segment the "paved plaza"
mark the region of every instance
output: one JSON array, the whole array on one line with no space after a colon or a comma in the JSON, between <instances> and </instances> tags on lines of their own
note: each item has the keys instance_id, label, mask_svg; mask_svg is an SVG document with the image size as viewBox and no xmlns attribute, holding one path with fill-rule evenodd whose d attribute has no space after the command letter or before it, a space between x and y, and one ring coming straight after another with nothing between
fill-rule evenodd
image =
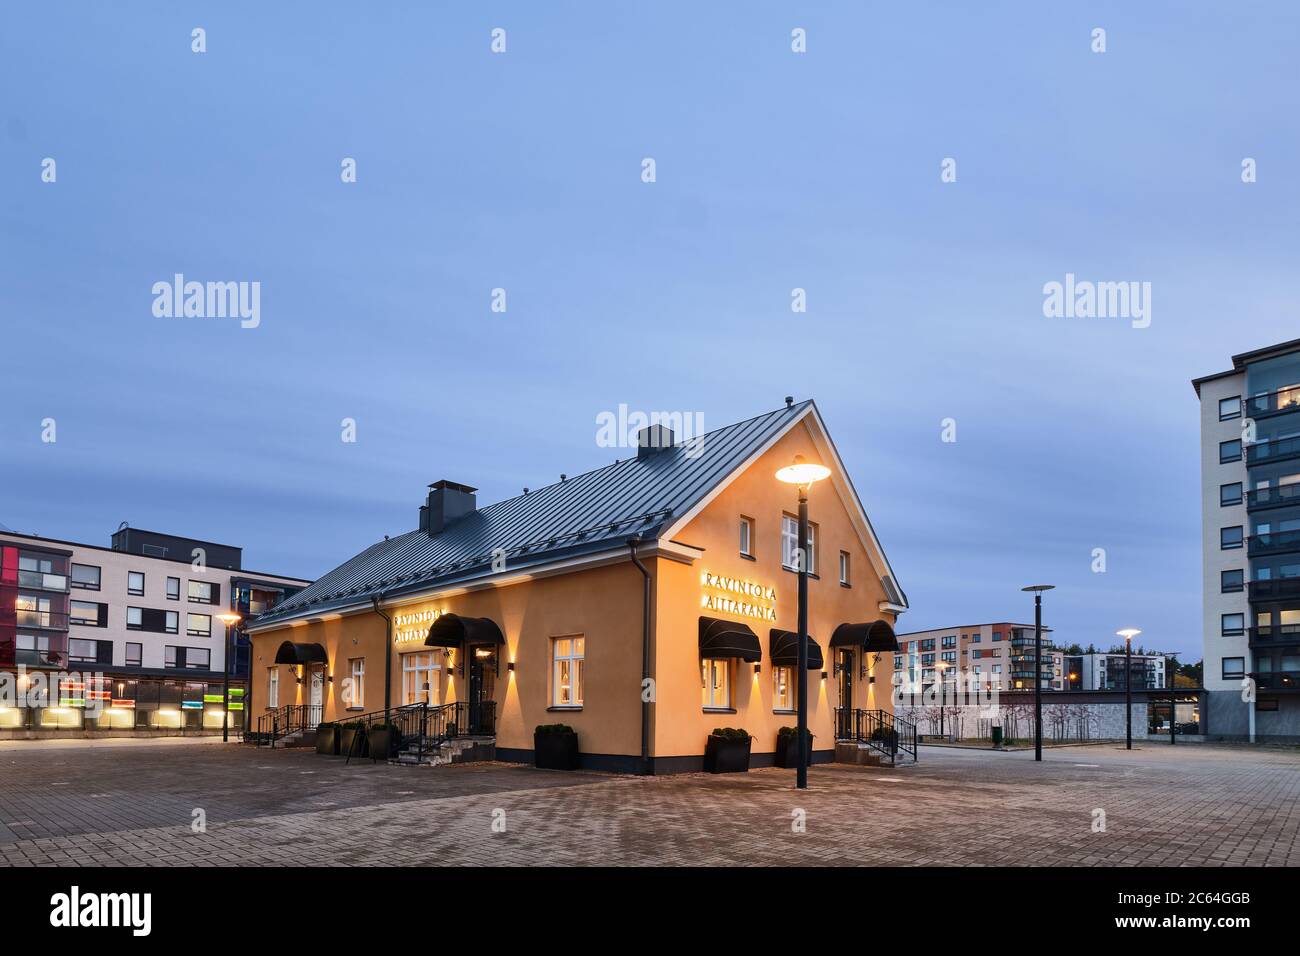
<instances>
[{"instance_id":1,"label":"paved plaza","mask_svg":"<svg viewBox=\"0 0 1300 956\"><path fill-rule=\"evenodd\" d=\"M565 865L1300 865L1300 751L1147 744L1129 754L1113 743L1053 749L1036 765L1031 754L922 747L920 764L893 768L813 767L808 792L795 792L792 772L770 768L737 775L692 774L651 778L543 771L500 763L434 768L407 768L318 756L303 750L266 750L205 741L0 743L0 865L438 865L442 864Z\"/></svg>"}]
</instances>

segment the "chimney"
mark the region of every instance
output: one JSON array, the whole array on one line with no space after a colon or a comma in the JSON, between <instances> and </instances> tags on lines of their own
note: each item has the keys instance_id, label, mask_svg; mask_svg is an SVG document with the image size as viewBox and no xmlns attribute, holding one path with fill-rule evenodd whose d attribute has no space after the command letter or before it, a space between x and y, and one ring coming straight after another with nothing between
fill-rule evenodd
<instances>
[{"instance_id":1,"label":"chimney","mask_svg":"<svg viewBox=\"0 0 1300 956\"><path fill-rule=\"evenodd\" d=\"M674 432L669 428L661 424L653 424L638 430L638 447L637 458L643 459L662 450L672 448L674 444Z\"/></svg>"},{"instance_id":2,"label":"chimney","mask_svg":"<svg viewBox=\"0 0 1300 956\"><path fill-rule=\"evenodd\" d=\"M421 507L421 528L432 536L440 533L448 526L463 517L476 511L476 488L445 480L440 480L430 485L426 506Z\"/></svg>"}]
</instances>

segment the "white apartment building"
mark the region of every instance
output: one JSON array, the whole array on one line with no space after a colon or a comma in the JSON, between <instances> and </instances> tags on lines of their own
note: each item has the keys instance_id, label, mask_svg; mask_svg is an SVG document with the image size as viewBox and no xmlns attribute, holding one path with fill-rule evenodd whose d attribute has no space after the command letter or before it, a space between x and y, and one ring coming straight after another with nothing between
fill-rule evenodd
<instances>
[{"instance_id":1,"label":"white apartment building","mask_svg":"<svg viewBox=\"0 0 1300 956\"><path fill-rule=\"evenodd\" d=\"M1212 737L1300 739L1300 351L1300 339L1233 356L1231 369L1192 381L1201 403L1201 438L1204 682L1207 693L1204 732Z\"/></svg>"},{"instance_id":2,"label":"white apartment building","mask_svg":"<svg viewBox=\"0 0 1300 956\"><path fill-rule=\"evenodd\" d=\"M925 687L934 683L941 673L944 683L950 686L960 678L969 686L1001 690L1033 689L1035 629L1033 624L994 623L961 625L896 635L900 649L894 654L894 671L906 685ZM1045 690L1063 690L1063 653L1050 642L1051 627L1042 626L1041 685Z\"/></svg>"},{"instance_id":3,"label":"white apartment building","mask_svg":"<svg viewBox=\"0 0 1300 956\"><path fill-rule=\"evenodd\" d=\"M28 706L32 701L0 701L0 736L48 731L199 730L221 728L224 681L230 679L231 726L241 727L248 673L248 640L236 626L228 636L232 654L227 674L227 631L220 615L233 612L245 621L308 585L307 580L243 570L241 548L139 530L123 526L113 535L111 548L8 532L0 533L0 672L50 676L50 694L44 706Z\"/></svg>"},{"instance_id":4,"label":"white apartment building","mask_svg":"<svg viewBox=\"0 0 1300 956\"><path fill-rule=\"evenodd\" d=\"M1084 653L1064 656L1068 690L1122 690L1126 689L1125 678L1126 655L1122 653ZM1133 653L1129 665L1131 669L1131 687L1135 690L1167 689L1167 659L1164 655L1145 653Z\"/></svg>"}]
</instances>

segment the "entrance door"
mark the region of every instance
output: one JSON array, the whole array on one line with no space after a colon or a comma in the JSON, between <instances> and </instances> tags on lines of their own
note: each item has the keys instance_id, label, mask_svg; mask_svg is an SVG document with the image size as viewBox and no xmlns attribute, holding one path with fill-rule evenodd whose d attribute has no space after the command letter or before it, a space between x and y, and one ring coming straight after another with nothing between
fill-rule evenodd
<instances>
[{"instance_id":1,"label":"entrance door","mask_svg":"<svg viewBox=\"0 0 1300 956\"><path fill-rule=\"evenodd\" d=\"M321 723L323 715L322 711L323 697L324 673L318 668L313 668L310 677L310 712L308 716L309 726Z\"/></svg>"},{"instance_id":2,"label":"entrance door","mask_svg":"<svg viewBox=\"0 0 1300 956\"><path fill-rule=\"evenodd\" d=\"M853 671L854 655L852 650L840 648L837 653L838 689L838 704L840 721L839 736L846 738L851 737L854 726L853 701Z\"/></svg>"},{"instance_id":3,"label":"entrance door","mask_svg":"<svg viewBox=\"0 0 1300 956\"><path fill-rule=\"evenodd\" d=\"M498 650L495 646L475 646L470 649L468 694L469 714L469 734L495 734L495 728L493 699Z\"/></svg>"}]
</instances>

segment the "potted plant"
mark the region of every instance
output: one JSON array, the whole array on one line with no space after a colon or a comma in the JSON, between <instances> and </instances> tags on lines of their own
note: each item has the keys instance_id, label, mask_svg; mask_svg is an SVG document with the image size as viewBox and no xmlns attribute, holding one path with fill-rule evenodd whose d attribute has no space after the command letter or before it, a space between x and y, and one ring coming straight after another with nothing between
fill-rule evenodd
<instances>
[{"instance_id":1,"label":"potted plant","mask_svg":"<svg viewBox=\"0 0 1300 956\"><path fill-rule=\"evenodd\" d=\"M749 768L752 738L744 728L715 728L708 738L704 758L704 769L711 773L746 772Z\"/></svg>"},{"instance_id":2,"label":"potted plant","mask_svg":"<svg viewBox=\"0 0 1300 956\"><path fill-rule=\"evenodd\" d=\"M883 744L891 753L896 753L898 744L899 736L897 731L891 728L885 727L875 727L869 736L871 741Z\"/></svg>"},{"instance_id":3,"label":"potted plant","mask_svg":"<svg viewBox=\"0 0 1300 956\"><path fill-rule=\"evenodd\" d=\"M782 768L796 768L798 754L795 742L798 728L790 726L782 726L778 731L775 755L775 766ZM812 742L815 735L807 731L806 744L807 763L811 764Z\"/></svg>"},{"instance_id":4,"label":"potted plant","mask_svg":"<svg viewBox=\"0 0 1300 956\"><path fill-rule=\"evenodd\" d=\"M578 770L579 762L578 737L574 729L564 724L537 725L534 735L534 749L535 767L543 769L570 770Z\"/></svg>"},{"instance_id":5,"label":"potted plant","mask_svg":"<svg viewBox=\"0 0 1300 956\"><path fill-rule=\"evenodd\" d=\"M337 755L339 751L339 727L337 723L331 722L326 722L318 725L316 732L316 754Z\"/></svg>"},{"instance_id":6,"label":"potted plant","mask_svg":"<svg viewBox=\"0 0 1300 956\"><path fill-rule=\"evenodd\" d=\"M363 757L368 755L366 734L364 722L354 721L341 724L339 732L339 753L344 756L355 757Z\"/></svg>"},{"instance_id":7,"label":"potted plant","mask_svg":"<svg viewBox=\"0 0 1300 956\"><path fill-rule=\"evenodd\" d=\"M372 760L386 760L396 756L401 746L401 731L395 724L380 722L371 725L367 728L366 741L369 750L369 754Z\"/></svg>"}]
</instances>

